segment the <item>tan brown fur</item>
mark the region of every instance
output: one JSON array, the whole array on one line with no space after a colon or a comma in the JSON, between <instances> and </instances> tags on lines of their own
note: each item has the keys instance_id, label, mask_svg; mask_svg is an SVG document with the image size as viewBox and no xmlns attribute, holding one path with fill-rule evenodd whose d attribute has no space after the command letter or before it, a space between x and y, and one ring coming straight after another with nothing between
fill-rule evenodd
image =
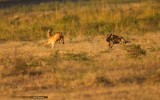
<instances>
[{"instance_id":1,"label":"tan brown fur","mask_svg":"<svg viewBox=\"0 0 160 100\"><path fill-rule=\"evenodd\" d=\"M48 30L47 34L48 40L49 41L45 44L51 44L51 48L53 49L54 48L56 43L59 41L59 43L63 43L64 45L64 36L62 32L55 32L52 36L51 32L52 34L52 30Z\"/></svg>"}]
</instances>

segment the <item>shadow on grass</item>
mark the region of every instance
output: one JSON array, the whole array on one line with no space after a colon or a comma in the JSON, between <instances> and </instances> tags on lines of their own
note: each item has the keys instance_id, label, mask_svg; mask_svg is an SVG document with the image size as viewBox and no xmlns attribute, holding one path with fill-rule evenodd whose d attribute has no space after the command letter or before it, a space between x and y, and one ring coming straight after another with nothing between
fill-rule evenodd
<instances>
[{"instance_id":1,"label":"shadow on grass","mask_svg":"<svg viewBox=\"0 0 160 100\"><path fill-rule=\"evenodd\" d=\"M11 7L17 5L25 5L34 4L38 4L44 2L51 2L54 0L0 0L0 8L3 9L1 8L6 8Z\"/></svg>"},{"instance_id":2,"label":"shadow on grass","mask_svg":"<svg viewBox=\"0 0 160 100\"><path fill-rule=\"evenodd\" d=\"M68 0L4 0L0 0L0 9L5 8L11 7L17 5L24 5L37 4L51 2L67 2ZM73 2L84 1L86 0L69 0L69 1Z\"/></svg>"}]
</instances>

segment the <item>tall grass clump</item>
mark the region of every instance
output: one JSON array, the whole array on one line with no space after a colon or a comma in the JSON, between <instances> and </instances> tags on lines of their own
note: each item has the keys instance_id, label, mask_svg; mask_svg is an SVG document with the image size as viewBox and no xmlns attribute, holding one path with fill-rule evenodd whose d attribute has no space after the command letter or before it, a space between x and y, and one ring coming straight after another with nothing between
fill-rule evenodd
<instances>
[{"instance_id":1,"label":"tall grass clump","mask_svg":"<svg viewBox=\"0 0 160 100\"><path fill-rule=\"evenodd\" d=\"M79 31L80 24L80 20L79 16L75 15L66 15L64 16L59 20L56 22L54 26L56 26L54 27L60 30L63 30L65 32L70 33L71 36L76 36L77 34L78 29Z\"/></svg>"},{"instance_id":2,"label":"tall grass clump","mask_svg":"<svg viewBox=\"0 0 160 100\"><path fill-rule=\"evenodd\" d=\"M33 55L33 54L26 51L22 51L17 49L15 49L11 52L8 52L4 53L2 58L1 59L1 63L4 65L4 69L2 73L2 76L10 76L19 75L23 74L21 75L29 74L28 70L32 68L32 67L36 67L41 65L37 58L34 56Z\"/></svg>"},{"instance_id":3,"label":"tall grass clump","mask_svg":"<svg viewBox=\"0 0 160 100\"><path fill-rule=\"evenodd\" d=\"M138 58L146 55L146 50L141 47L141 45L137 45L133 44L131 45L130 45L126 47L128 52L129 57Z\"/></svg>"}]
</instances>

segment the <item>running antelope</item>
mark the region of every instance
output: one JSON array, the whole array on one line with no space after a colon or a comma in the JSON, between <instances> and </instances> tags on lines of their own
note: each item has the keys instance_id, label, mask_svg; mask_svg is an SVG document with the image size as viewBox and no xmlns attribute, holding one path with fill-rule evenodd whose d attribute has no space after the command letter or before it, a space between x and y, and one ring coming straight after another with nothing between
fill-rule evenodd
<instances>
[{"instance_id":1,"label":"running antelope","mask_svg":"<svg viewBox=\"0 0 160 100\"><path fill-rule=\"evenodd\" d=\"M50 29L50 31L49 29L47 33L48 41L45 45L50 44L51 44L51 48L53 49L54 48L56 43L59 41L59 43L63 43L64 45L64 36L62 32L55 32L53 36L53 34L50 33L52 33L52 29Z\"/></svg>"},{"instance_id":2,"label":"running antelope","mask_svg":"<svg viewBox=\"0 0 160 100\"><path fill-rule=\"evenodd\" d=\"M108 34L106 38L106 41L109 42L109 48L112 48L114 44L124 43L127 44L125 43L130 43L130 41L128 41L122 37L120 36L118 36L114 34Z\"/></svg>"}]
</instances>

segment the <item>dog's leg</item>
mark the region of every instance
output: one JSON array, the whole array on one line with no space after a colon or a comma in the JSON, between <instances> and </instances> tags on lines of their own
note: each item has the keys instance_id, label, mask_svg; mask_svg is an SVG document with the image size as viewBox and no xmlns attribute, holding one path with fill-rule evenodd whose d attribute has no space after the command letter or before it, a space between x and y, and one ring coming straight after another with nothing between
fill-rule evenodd
<instances>
[{"instance_id":1,"label":"dog's leg","mask_svg":"<svg viewBox=\"0 0 160 100\"><path fill-rule=\"evenodd\" d=\"M114 44L112 43L114 42L109 42L109 48L112 48Z\"/></svg>"}]
</instances>

